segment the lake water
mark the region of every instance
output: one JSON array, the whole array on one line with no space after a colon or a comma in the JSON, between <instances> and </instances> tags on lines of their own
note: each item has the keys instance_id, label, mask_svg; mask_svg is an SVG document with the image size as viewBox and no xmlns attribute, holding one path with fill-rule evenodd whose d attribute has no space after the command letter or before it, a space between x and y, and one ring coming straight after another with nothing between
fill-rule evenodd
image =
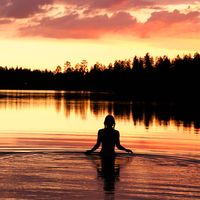
<instances>
[{"instance_id":1,"label":"lake water","mask_svg":"<svg viewBox=\"0 0 200 200\"><path fill-rule=\"evenodd\" d=\"M5 199L85 199L91 198L96 199L200 199L200 193L200 133L199 110L194 106L186 103L177 105L173 103L138 102L127 100L119 100L122 98L112 98L112 94L104 93L99 94L87 92L41 91L0 90L0 156L1 162L0 166L2 170L0 174L1 182L1 197ZM135 156L120 153L112 163L108 164L101 160L98 155L85 156L82 152L94 146L98 129L103 128L103 122L106 114L114 114L116 121L116 129L120 131L121 145L134 150Z\"/></svg>"},{"instance_id":2,"label":"lake water","mask_svg":"<svg viewBox=\"0 0 200 200\"><path fill-rule=\"evenodd\" d=\"M199 119L193 110L188 111L183 108L172 105L149 103L141 103L129 101L112 100L106 93L99 96L95 93L83 92L41 91L26 91L0 90L0 147L3 148L64 148L77 150L90 148L95 142L98 129L103 128L103 123L104 119L107 114L113 114L116 119L116 129L120 130L121 143L138 152L163 152L181 154L200 155L200 148L199 144L200 134Z\"/></svg>"}]
</instances>

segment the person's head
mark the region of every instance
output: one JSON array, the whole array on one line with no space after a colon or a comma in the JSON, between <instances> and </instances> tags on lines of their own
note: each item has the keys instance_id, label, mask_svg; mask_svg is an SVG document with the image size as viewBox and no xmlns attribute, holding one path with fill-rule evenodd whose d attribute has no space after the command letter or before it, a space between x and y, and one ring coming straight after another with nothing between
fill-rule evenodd
<instances>
[{"instance_id":1,"label":"person's head","mask_svg":"<svg viewBox=\"0 0 200 200\"><path fill-rule=\"evenodd\" d=\"M115 126L115 120L113 116L111 115L107 115L105 118L104 123L104 125L107 129L109 127L110 128L114 128Z\"/></svg>"}]
</instances>

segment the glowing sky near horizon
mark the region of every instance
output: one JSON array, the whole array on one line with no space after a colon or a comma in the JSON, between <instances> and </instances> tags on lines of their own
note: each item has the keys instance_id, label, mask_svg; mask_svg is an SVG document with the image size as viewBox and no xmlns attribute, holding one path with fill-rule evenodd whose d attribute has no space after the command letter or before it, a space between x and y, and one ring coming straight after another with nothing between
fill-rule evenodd
<instances>
[{"instance_id":1,"label":"glowing sky near horizon","mask_svg":"<svg viewBox=\"0 0 200 200\"><path fill-rule=\"evenodd\" d=\"M25 0L0 0L0 66L16 66L41 69L48 69L53 70L58 65L63 66L65 61L69 61L74 65L84 59L88 61L90 66L98 61L106 65L117 59L132 59L135 55L142 56L147 52L154 56L160 56L167 55L174 58L178 53L180 55L199 52L200 48L200 0L106 0L33 0L29 1Z\"/></svg>"}]
</instances>

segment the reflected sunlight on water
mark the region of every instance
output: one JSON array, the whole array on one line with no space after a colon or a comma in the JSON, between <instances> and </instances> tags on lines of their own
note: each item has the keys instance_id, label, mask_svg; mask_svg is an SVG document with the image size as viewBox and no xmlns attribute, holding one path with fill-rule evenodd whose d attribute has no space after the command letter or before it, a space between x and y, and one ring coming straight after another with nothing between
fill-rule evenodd
<instances>
[{"instance_id":1,"label":"reflected sunlight on water","mask_svg":"<svg viewBox=\"0 0 200 200\"><path fill-rule=\"evenodd\" d=\"M1 180L0 185L2 199L44 199L48 200L53 199L100 199L117 199L121 200L128 199L139 200L137 199L160 200L186 200L190 199L197 200L200 196L200 181L199 176L200 170L199 166L200 164L199 160L189 159L173 156L164 156L141 154L131 156L123 154L116 157L115 160L103 160L97 155L93 155L87 156L80 153L53 152L29 153L2 153L0 157L0 176Z\"/></svg>"},{"instance_id":2,"label":"reflected sunlight on water","mask_svg":"<svg viewBox=\"0 0 200 200\"><path fill-rule=\"evenodd\" d=\"M161 104L127 101L122 101L112 98L106 93L100 95L88 92L74 92L52 91L30 91L0 90L0 119L1 123L0 130L0 147L5 148L78 148L87 149L91 147L96 140L96 136L98 129L102 128L105 116L109 113L113 114L116 119L116 128L121 132L121 142L127 146L134 149L139 152L147 152L145 151L176 153L195 154L200 155L200 148L198 144L199 137L199 121L197 117L198 112L187 111L184 113L183 107L166 104Z\"/></svg>"},{"instance_id":3,"label":"reflected sunlight on water","mask_svg":"<svg viewBox=\"0 0 200 200\"><path fill-rule=\"evenodd\" d=\"M123 101L111 98L110 94L99 94L87 92L37 91L12 91L0 90L0 169L0 181L1 199L44 199L48 200L63 199L114 199L123 200L127 199L144 200L186 200L190 199L195 200L200 199L200 150L199 141L200 137L199 130L199 110L193 106L189 106L145 102ZM97 132L103 125L104 118L109 113L116 117L116 128L120 131L122 144L134 150L135 154L131 155L118 152L115 158L109 160L102 158L97 154L85 155L83 151L92 147L96 140Z\"/></svg>"}]
</instances>

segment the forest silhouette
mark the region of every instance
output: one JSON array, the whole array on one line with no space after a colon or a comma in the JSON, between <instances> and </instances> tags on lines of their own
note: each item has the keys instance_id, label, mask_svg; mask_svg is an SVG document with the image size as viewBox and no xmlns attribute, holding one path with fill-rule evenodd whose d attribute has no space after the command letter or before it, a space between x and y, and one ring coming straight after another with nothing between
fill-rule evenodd
<instances>
[{"instance_id":1,"label":"forest silhouette","mask_svg":"<svg viewBox=\"0 0 200 200\"><path fill-rule=\"evenodd\" d=\"M72 67L70 62L66 61L63 67L57 66L54 71L44 70L32 70L27 68L15 67L17 68L0 67L0 89L42 89L65 90L79 90L112 92L120 96L124 96L139 99L148 99L152 100L160 99L171 100L175 99L190 100L198 100L198 90L200 83L200 53L195 53L192 57L190 54L180 57L179 55L172 59L167 56L157 57L155 59L148 53L143 57L134 56L133 60L117 60L113 63L111 63L107 66L97 63L96 63L89 69L87 61L84 60Z\"/></svg>"}]
</instances>

